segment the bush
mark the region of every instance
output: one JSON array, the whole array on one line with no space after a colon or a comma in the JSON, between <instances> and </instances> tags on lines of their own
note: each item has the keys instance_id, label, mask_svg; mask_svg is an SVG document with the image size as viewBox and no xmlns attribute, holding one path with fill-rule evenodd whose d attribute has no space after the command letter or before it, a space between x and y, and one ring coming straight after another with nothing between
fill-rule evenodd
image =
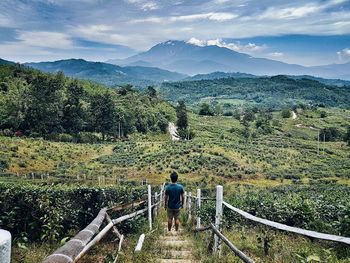
<instances>
[{"instance_id":1,"label":"bush","mask_svg":"<svg viewBox=\"0 0 350 263\"><path fill-rule=\"evenodd\" d=\"M328 128L321 129L320 132L320 140L331 141L336 141L342 138L343 137L342 134L337 128L333 127L326 127Z\"/></svg>"},{"instance_id":2,"label":"bush","mask_svg":"<svg viewBox=\"0 0 350 263\"><path fill-rule=\"evenodd\" d=\"M291 117L291 113L290 109L283 109L281 113L282 118L290 118Z\"/></svg>"},{"instance_id":3,"label":"bush","mask_svg":"<svg viewBox=\"0 0 350 263\"><path fill-rule=\"evenodd\" d=\"M320 117L323 118L327 117L327 113L325 111L321 111L320 113Z\"/></svg>"},{"instance_id":4,"label":"bush","mask_svg":"<svg viewBox=\"0 0 350 263\"><path fill-rule=\"evenodd\" d=\"M201 104L199 112L199 115L214 116L214 110L209 104L205 103Z\"/></svg>"},{"instance_id":5,"label":"bush","mask_svg":"<svg viewBox=\"0 0 350 263\"><path fill-rule=\"evenodd\" d=\"M9 166L8 161L4 159L0 159L0 171L4 171L9 168Z\"/></svg>"},{"instance_id":6,"label":"bush","mask_svg":"<svg viewBox=\"0 0 350 263\"><path fill-rule=\"evenodd\" d=\"M100 139L99 137L92 133L85 132L81 132L77 135L76 139L78 143L96 143L100 141Z\"/></svg>"},{"instance_id":7,"label":"bush","mask_svg":"<svg viewBox=\"0 0 350 263\"><path fill-rule=\"evenodd\" d=\"M71 230L78 230L84 228L97 214L101 208L114 204L129 202L133 200L140 199L145 192L136 187L131 188L125 187L112 187L98 188L78 186L79 187L51 186L21 185L10 183L0 183L0 217L0 227L9 230L14 237L29 237L30 241L47 240L53 241L63 237Z\"/></svg>"}]
</instances>

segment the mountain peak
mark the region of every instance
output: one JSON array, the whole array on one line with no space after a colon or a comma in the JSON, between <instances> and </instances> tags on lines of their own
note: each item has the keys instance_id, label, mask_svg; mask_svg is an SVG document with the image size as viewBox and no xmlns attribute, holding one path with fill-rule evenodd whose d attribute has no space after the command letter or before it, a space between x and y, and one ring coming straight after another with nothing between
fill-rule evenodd
<instances>
[{"instance_id":1,"label":"mountain peak","mask_svg":"<svg viewBox=\"0 0 350 263\"><path fill-rule=\"evenodd\" d=\"M168 45L172 46L182 44L186 44L186 43L185 41L177 40L168 40L159 44L160 45Z\"/></svg>"}]
</instances>

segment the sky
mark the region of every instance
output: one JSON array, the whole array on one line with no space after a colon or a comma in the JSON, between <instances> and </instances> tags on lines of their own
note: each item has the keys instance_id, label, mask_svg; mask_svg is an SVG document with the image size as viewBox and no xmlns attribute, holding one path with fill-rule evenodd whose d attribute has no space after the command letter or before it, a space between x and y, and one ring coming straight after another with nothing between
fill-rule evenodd
<instances>
[{"instance_id":1,"label":"sky","mask_svg":"<svg viewBox=\"0 0 350 263\"><path fill-rule=\"evenodd\" d=\"M158 43L170 40L183 40L199 46L217 45L257 57L262 57L309 66L336 63L345 63L350 61L350 0L315 0L309 1L297 0L293 1L287 0L165 0L158 1L153 0L0 0L0 58L18 62L45 61L72 58L81 58L94 61L105 61L109 59L123 58L148 49Z\"/></svg>"}]
</instances>

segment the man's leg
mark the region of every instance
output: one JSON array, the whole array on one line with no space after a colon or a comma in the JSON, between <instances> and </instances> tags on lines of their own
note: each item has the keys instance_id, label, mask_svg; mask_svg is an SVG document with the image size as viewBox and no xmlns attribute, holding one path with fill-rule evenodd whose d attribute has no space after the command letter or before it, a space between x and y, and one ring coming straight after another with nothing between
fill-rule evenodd
<instances>
[{"instance_id":1,"label":"man's leg","mask_svg":"<svg viewBox=\"0 0 350 263\"><path fill-rule=\"evenodd\" d=\"M175 221L175 230L178 231L180 222L179 218L180 214L180 210L178 209L175 213L175 219L174 217Z\"/></svg>"},{"instance_id":2,"label":"man's leg","mask_svg":"<svg viewBox=\"0 0 350 263\"><path fill-rule=\"evenodd\" d=\"M172 218L168 218L168 231L171 231L172 225Z\"/></svg>"},{"instance_id":3,"label":"man's leg","mask_svg":"<svg viewBox=\"0 0 350 263\"><path fill-rule=\"evenodd\" d=\"M171 211L168 207L167 213L168 221L168 231L171 231L172 226L173 216L172 209Z\"/></svg>"},{"instance_id":4,"label":"man's leg","mask_svg":"<svg viewBox=\"0 0 350 263\"><path fill-rule=\"evenodd\" d=\"M175 221L175 230L178 231L180 222L178 217Z\"/></svg>"}]
</instances>

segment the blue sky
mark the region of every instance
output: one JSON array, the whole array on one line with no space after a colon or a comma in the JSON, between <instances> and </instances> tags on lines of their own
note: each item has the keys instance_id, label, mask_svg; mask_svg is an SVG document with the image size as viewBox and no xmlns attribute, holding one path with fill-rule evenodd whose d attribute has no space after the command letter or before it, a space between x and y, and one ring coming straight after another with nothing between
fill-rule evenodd
<instances>
[{"instance_id":1,"label":"blue sky","mask_svg":"<svg viewBox=\"0 0 350 263\"><path fill-rule=\"evenodd\" d=\"M86 0L0 0L0 58L21 62L64 59L73 57L99 61L130 56L136 52L146 50L156 44L170 39L185 40L197 45L218 45L255 56L269 58L304 65L317 65L350 62L350 0L322 0L304 1L267 0L261 1L241 0Z\"/></svg>"}]
</instances>

